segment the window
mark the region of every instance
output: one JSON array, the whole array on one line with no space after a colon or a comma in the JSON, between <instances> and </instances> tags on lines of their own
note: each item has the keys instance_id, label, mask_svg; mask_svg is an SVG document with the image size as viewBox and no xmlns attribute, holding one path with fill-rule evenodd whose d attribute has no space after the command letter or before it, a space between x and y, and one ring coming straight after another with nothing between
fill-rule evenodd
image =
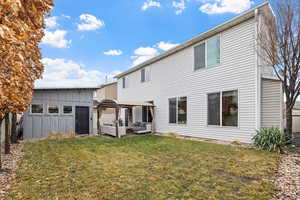
<instances>
[{"instance_id":1,"label":"window","mask_svg":"<svg viewBox=\"0 0 300 200\"><path fill-rule=\"evenodd\" d=\"M152 121L152 117L150 109L148 106L142 106L142 121L144 122L151 123Z\"/></svg>"},{"instance_id":2,"label":"window","mask_svg":"<svg viewBox=\"0 0 300 200\"><path fill-rule=\"evenodd\" d=\"M206 64L205 47L205 43L203 43L199 45L194 48L195 69L196 70L201 68L205 68Z\"/></svg>"},{"instance_id":3,"label":"window","mask_svg":"<svg viewBox=\"0 0 300 200\"><path fill-rule=\"evenodd\" d=\"M219 64L220 64L220 56L221 52L220 43L220 36L216 36L206 41L199 45L194 47L194 69L196 70L202 68L208 68L213 67Z\"/></svg>"},{"instance_id":4,"label":"window","mask_svg":"<svg viewBox=\"0 0 300 200\"><path fill-rule=\"evenodd\" d=\"M148 66L147 68L143 68L141 71L141 82L144 83L142 82L146 82L150 81L150 69Z\"/></svg>"},{"instance_id":5,"label":"window","mask_svg":"<svg viewBox=\"0 0 300 200\"><path fill-rule=\"evenodd\" d=\"M178 124L186 124L187 120L187 97L182 97L178 98Z\"/></svg>"},{"instance_id":6,"label":"window","mask_svg":"<svg viewBox=\"0 0 300 200\"><path fill-rule=\"evenodd\" d=\"M141 82L145 82L145 79L146 74L145 70L146 72L145 68L141 70Z\"/></svg>"},{"instance_id":7,"label":"window","mask_svg":"<svg viewBox=\"0 0 300 200\"><path fill-rule=\"evenodd\" d=\"M176 123L177 121L177 98L173 98L169 99L169 123Z\"/></svg>"},{"instance_id":8,"label":"window","mask_svg":"<svg viewBox=\"0 0 300 200\"><path fill-rule=\"evenodd\" d=\"M236 91L231 91L227 92L223 92L222 95L222 125L225 126L238 126L238 92Z\"/></svg>"},{"instance_id":9,"label":"window","mask_svg":"<svg viewBox=\"0 0 300 200\"><path fill-rule=\"evenodd\" d=\"M218 36L207 41L207 67L212 67L217 65L220 64L220 37Z\"/></svg>"},{"instance_id":10,"label":"window","mask_svg":"<svg viewBox=\"0 0 300 200\"><path fill-rule=\"evenodd\" d=\"M220 93L213 93L208 95L208 125L220 125Z\"/></svg>"},{"instance_id":11,"label":"window","mask_svg":"<svg viewBox=\"0 0 300 200\"><path fill-rule=\"evenodd\" d=\"M30 112L31 110L31 114L43 114L43 104L32 104L31 107Z\"/></svg>"},{"instance_id":12,"label":"window","mask_svg":"<svg viewBox=\"0 0 300 200\"><path fill-rule=\"evenodd\" d=\"M169 101L169 123L178 124L186 124L187 122L187 97L181 97L177 98L170 98Z\"/></svg>"},{"instance_id":13,"label":"window","mask_svg":"<svg viewBox=\"0 0 300 200\"><path fill-rule=\"evenodd\" d=\"M72 114L73 112L73 107L71 106L63 106L63 114L67 114L65 115L69 114Z\"/></svg>"},{"instance_id":14,"label":"window","mask_svg":"<svg viewBox=\"0 0 300 200\"><path fill-rule=\"evenodd\" d=\"M48 114L59 114L59 107L56 105L49 105L48 108Z\"/></svg>"},{"instance_id":15,"label":"window","mask_svg":"<svg viewBox=\"0 0 300 200\"><path fill-rule=\"evenodd\" d=\"M228 91L217 93L209 94L208 97L208 125L227 126L232 126L237 127L238 125L238 91L236 90L234 91ZM221 115L222 112L222 117Z\"/></svg>"},{"instance_id":16,"label":"window","mask_svg":"<svg viewBox=\"0 0 300 200\"><path fill-rule=\"evenodd\" d=\"M122 88L127 88L128 86L127 80L128 81L126 77L123 77L122 80Z\"/></svg>"}]
</instances>

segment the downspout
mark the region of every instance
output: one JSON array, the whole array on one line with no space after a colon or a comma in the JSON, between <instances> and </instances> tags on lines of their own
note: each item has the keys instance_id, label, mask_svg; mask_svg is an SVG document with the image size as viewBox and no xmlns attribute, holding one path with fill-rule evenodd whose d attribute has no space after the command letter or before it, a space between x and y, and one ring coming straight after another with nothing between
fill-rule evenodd
<instances>
[{"instance_id":1,"label":"downspout","mask_svg":"<svg viewBox=\"0 0 300 200\"><path fill-rule=\"evenodd\" d=\"M256 130L260 130L261 128L261 72L259 59L259 55L258 36L259 26L260 24L259 13L258 9L255 9L255 48L254 46L255 52L255 73L256 91L256 127L255 125Z\"/></svg>"}]
</instances>

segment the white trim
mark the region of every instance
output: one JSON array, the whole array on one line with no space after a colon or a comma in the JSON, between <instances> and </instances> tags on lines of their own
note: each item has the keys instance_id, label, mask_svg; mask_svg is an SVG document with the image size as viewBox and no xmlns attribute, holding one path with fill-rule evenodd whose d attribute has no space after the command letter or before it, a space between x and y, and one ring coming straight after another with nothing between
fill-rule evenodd
<instances>
[{"instance_id":1,"label":"white trim","mask_svg":"<svg viewBox=\"0 0 300 200\"><path fill-rule=\"evenodd\" d=\"M55 104L47 104L47 112L46 110L47 115L60 115L60 106ZM58 110L58 113L49 113L49 107L51 106L57 106Z\"/></svg>"},{"instance_id":2,"label":"white trim","mask_svg":"<svg viewBox=\"0 0 300 200\"><path fill-rule=\"evenodd\" d=\"M61 108L61 114L65 116L75 115L74 114L74 106L72 105L67 105L63 104ZM70 113L64 113L64 108L65 106L69 106L72 107L72 112Z\"/></svg>"},{"instance_id":3,"label":"white trim","mask_svg":"<svg viewBox=\"0 0 300 200\"><path fill-rule=\"evenodd\" d=\"M31 104L30 105L29 114L32 115L43 115L45 113L45 109L44 104L38 103L33 103ZM43 110L42 113L32 113L32 105L42 105Z\"/></svg>"}]
</instances>

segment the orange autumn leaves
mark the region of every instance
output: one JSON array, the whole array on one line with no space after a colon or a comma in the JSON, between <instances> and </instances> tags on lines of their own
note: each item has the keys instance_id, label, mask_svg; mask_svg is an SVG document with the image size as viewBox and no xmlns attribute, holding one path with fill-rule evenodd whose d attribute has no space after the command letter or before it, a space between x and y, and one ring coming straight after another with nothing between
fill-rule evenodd
<instances>
[{"instance_id":1,"label":"orange autumn leaves","mask_svg":"<svg viewBox=\"0 0 300 200\"><path fill-rule=\"evenodd\" d=\"M52 0L0 0L0 117L7 113L12 112L19 113L24 111L28 107L28 103L31 101L32 91L34 85L34 81L41 78L44 68L43 64L41 62L41 54L38 46L43 36L44 20L45 16L49 14L53 5Z\"/></svg>"}]
</instances>

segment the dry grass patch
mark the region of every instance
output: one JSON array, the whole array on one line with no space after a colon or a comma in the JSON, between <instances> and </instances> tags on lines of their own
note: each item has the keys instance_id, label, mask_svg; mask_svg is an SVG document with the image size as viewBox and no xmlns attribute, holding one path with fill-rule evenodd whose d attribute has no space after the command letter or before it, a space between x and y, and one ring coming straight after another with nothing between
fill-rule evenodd
<instances>
[{"instance_id":1,"label":"dry grass patch","mask_svg":"<svg viewBox=\"0 0 300 200\"><path fill-rule=\"evenodd\" d=\"M10 199L80 199L84 200L101 199L124 199L129 200L152 199L242 199L270 199L274 192L274 187L268 180L274 176L279 160L278 154L249 149L230 146L151 135L118 139L110 139L102 137L90 137L79 140L75 138L60 140L47 140L26 143L24 160L17 174L17 183L10 191Z\"/></svg>"}]
</instances>

